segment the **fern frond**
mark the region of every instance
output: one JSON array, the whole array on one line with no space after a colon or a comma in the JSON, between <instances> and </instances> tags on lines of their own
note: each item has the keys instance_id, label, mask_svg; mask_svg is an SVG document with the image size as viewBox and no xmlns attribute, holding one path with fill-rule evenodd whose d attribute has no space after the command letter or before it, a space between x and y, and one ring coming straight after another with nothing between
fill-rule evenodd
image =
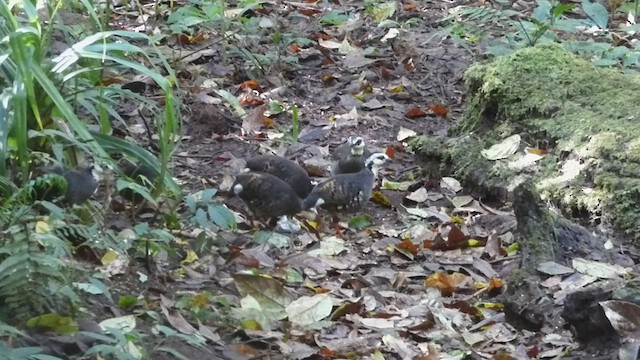
<instances>
[{"instance_id":1,"label":"fern frond","mask_svg":"<svg viewBox=\"0 0 640 360\"><path fill-rule=\"evenodd\" d=\"M30 204L37 200L51 200L64 195L67 189L67 182L63 176L56 174L46 174L32 180L21 188L6 201L5 207L14 205L15 204Z\"/></svg>"}]
</instances>

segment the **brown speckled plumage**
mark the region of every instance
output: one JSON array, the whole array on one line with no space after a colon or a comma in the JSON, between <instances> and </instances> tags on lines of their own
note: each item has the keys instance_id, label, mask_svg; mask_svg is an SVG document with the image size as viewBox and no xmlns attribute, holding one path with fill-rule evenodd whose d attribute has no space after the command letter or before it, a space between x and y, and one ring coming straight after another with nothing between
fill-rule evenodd
<instances>
[{"instance_id":1,"label":"brown speckled plumage","mask_svg":"<svg viewBox=\"0 0 640 360\"><path fill-rule=\"evenodd\" d=\"M377 168L389 158L384 153L374 153L366 160L366 167L357 173L343 174L337 175L315 186L309 195L304 201L302 207L306 209L319 207L329 211L335 215L336 212L356 212L363 208L370 198L375 180L375 175Z\"/></svg>"},{"instance_id":2,"label":"brown speckled plumage","mask_svg":"<svg viewBox=\"0 0 640 360\"><path fill-rule=\"evenodd\" d=\"M282 157L274 155L260 155L247 160L247 168L253 171L267 173L277 177L287 183L296 193L300 198L304 199L310 192L312 188L311 181L307 172L297 163Z\"/></svg>"},{"instance_id":3,"label":"brown speckled plumage","mask_svg":"<svg viewBox=\"0 0 640 360\"><path fill-rule=\"evenodd\" d=\"M290 186L285 182L277 177L270 174L257 172L249 172L238 175L234 183L232 184L231 191L240 197L257 219L267 219L277 217L284 215L293 215L297 213L301 210L301 200Z\"/></svg>"}]
</instances>

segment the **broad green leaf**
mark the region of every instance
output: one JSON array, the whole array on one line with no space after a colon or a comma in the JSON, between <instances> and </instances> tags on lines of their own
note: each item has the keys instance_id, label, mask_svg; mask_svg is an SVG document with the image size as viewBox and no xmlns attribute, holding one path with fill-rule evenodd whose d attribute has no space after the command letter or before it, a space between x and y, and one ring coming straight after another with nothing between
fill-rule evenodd
<instances>
[{"instance_id":1,"label":"broad green leaf","mask_svg":"<svg viewBox=\"0 0 640 360\"><path fill-rule=\"evenodd\" d=\"M390 2L383 2L374 4L371 11L373 17L375 21L379 23L387 19L388 19L394 15L397 7L397 1L392 1Z\"/></svg>"},{"instance_id":2,"label":"broad green leaf","mask_svg":"<svg viewBox=\"0 0 640 360\"><path fill-rule=\"evenodd\" d=\"M549 20L551 16L552 5L550 1L546 0L538 0L537 2L537 6L534 10L532 14L532 18L539 21L543 22Z\"/></svg>"},{"instance_id":3,"label":"broad green leaf","mask_svg":"<svg viewBox=\"0 0 640 360\"><path fill-rule=\"evenodd\" d=\"M136 193L140 195L150 203L154 205L158 205L156 201L151 195L146 187L135 182L129 181L122 179L118 179L116 183L116 187L118 191L125 189L129 189Z\"/></svg>"},{"instance_id":4,"label":"broad green leaf","mask_svg":"<svg viewBox=\"0 0 640 360\"><path fill-rule=\"evenodd\" d=\"M350 219L348 223L349 228L357 230L367 227L373 224L373 219L370 215L366 214L362 214L357 216Z\"/></svg>"},{"instance_id":5,"label":"broad green leaf","mask_svg":"<svg viewBox=\"0 0 640 360\"><path fill-rule=\"evenodd\" d=\"M607 29L608 21L608 11L603 5L596 1L592 2L589 0L582 0L582 8L584 12L594 25L598 26L601 29Z\"/></svg>"},{"instance_id":6,"label":"broad green leaf","mask_svg":"<svg viewBox=\"0 0 640 360\"><path fill-rule=\"evenodd\" d=\"M351 18L351 15L347 13L344 13L340 11L330 11L326 13L321 17L320 22L325 24L332 25L341 25Z\"/></svg>"},{"instance_id":7,"label":"broad green leaf","mask_svg":"<svg viewBox=\"0 0 640 360\"><path fill-rule=\"evenodd\" d=\"M223 229L235 229L237 226L234 215L225 205L216 204L208 207L208 213L211 221L219 227Z\"/></svg>"},{"instance_id":8,"label":"broad green leaf","mask_svg":"<svg viewBox=\"0 0 640 360\"><path fill-rule=\"evenodd\" d=\"M233 275L237 289L242 297L250 295L259 303L261 308L264 313L269 315L273 320L281 320L287 317L286 308L293 300L291 295L277 279L264 275L254 275L238 273Z\"/></svg>"}]
</instances>

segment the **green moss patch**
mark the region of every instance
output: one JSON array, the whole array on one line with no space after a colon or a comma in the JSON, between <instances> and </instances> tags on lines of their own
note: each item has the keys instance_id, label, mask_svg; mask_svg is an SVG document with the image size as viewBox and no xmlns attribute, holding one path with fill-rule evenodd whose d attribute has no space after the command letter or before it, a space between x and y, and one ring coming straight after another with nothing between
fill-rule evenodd
<instances>
[{"instance_id":1,"label":"green moss patch","mask_svg":"<svg viewBox=\"0 0 640 360\"><path fill-rule=\"evenodd\" d=\"M595 68L588 62L569 54L558 45L541 45L524 49L486 64L474 65L465 74L468 101L464 117L451 132L458 139L441 157L447 159L445 166L462 181L480 181L493 184L499 183L510 190L525 177L534 177L539 191L565 210L585 210L606 220L618 228L640 238L640 128L638 120L640 113L640 77L635 73ZM486 149L512 134L521 134L523 145L549 150L548 156L531 165L519 166L517 162L524 154L523 149L508 159L489 161L480 156L480 149ZM429 153L437 150L437 141L422 139L415 139L414 145L418 151Z\"/></svg>"}]
</instances>

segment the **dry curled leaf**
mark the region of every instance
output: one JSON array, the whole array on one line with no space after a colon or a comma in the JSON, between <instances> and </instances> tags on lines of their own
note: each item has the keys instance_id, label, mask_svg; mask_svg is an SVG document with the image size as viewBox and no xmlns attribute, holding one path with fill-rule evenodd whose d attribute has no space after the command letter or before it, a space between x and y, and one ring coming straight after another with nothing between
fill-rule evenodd
<instances>
[{"instance_id":1,"label":"dry curled leaf","mask_svg":"<svg viewBox=\"0 0 640 360\"><path fill-rule=\"evenodd\" d=\"M440 117L446 117L448 113L448 110L443 106L438 104L435 104L431 105L426 106L436 115Z\"/></svg>"},{"instance_id":2,"label":"dry curled leaf","mask_svg":"<svg viewBox=\"0 0 640 360\"><path fill-rule=\"evenodd\" d=\"M404 115L404 116L410 119L418 118L427 116L427 113L424 111L418 108L410 108Z\"/></svg>"},{"instance_id":3,"label":"dry curled leaf","mask_svg":"<svg viewBox=\"0 0 640 360\"><path fill-rule=\"evenodd\" d=\"M390 200L380 191L374 191L373 190L371 199L372 201L389 208L392 208L393 206Z\"/></svg>"},{"instance_id":4,"label":"dry curled leaf","mask_svg":"<svg viewBox=\"0 0 640 360\"><path fill-rule=\"evenodd\" d=\"M437 272L425 279L425 284L426 286L438 288L443 296L449 296L467 286L471 281L470 277L461 273L454 273L449 275L441 272Z\"/></svg>"}]
</instances>

